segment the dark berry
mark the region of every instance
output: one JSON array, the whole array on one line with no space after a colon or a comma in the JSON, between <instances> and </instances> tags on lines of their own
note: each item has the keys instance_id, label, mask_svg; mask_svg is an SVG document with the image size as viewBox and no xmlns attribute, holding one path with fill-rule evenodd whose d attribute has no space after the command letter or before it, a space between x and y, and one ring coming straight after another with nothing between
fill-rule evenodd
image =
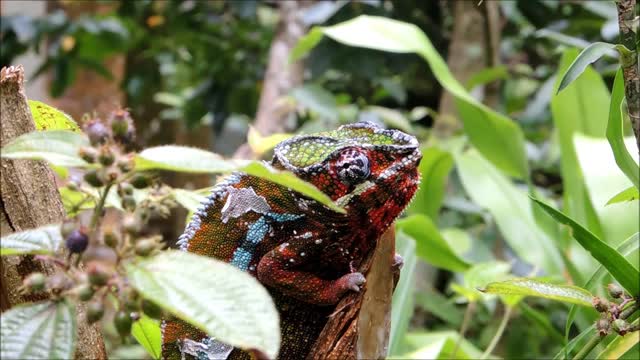
<instances>
[{"instance_id":1,"label":"dark berry","mask_svg":"<svg viewBox=\"0 0 640 360\"><path fill-rule=\"evenodd\" d=\"M609 293L611 297L616 299L622 297L624 292L622 288L618 285L613 283L609 283L607 287Z\"/></svg>"},{"instance_id":2,"label":"dark berry","mask_svg":"<svg viewBox=\"0 0 640 360\"><path fill-rule=\"evenodd\" d=\"M136 174L131 180L131 184L137 189L143 189L149 186L151 182L148 176L141 174Z\"/></svg>"},{"instance_id":3,"label":"dark berry","mask_svg":"<svg viewBox=\"0 0 640 360\"><path fill-rule=\"evenodd\" d=\"M146 299L143 299L141 304L143 312L148 316L155 319L159 319L162 317L163 313L162 308L157 305L154 303Z\"/></svg>"},{"instance_id":4,"label":"dark berry","mask_svg":"<svg viewBox=\"0 0 640 360\"><path fill-rule=\"evenodd\" d=\"M609 311L610 306L609 302L605 299L599 298L600 297L595 297L592 299L592 303L595 309L599 312L605 312Z\"/></svg>"},{"instance_id":5,"label":"dark berry","mask_svg":"<svg viewBox=\"0 0 640 360\"><path fill-rule=\"evenodd\" d=\"M127 195L132 195L133 193L133 189L132 185L127 182L122 182L124 183L120 183L118 187L118 193L121 197Z\"/></svg>"},{"instance_id":6,"label":"dark berry","mask_svg":"<svg viewBox=\"0 0 640 360\"><path fill-rule=\"evenodd\" d=\"M93 301L95 302L90 302L87 306L86 315L87 321L90 325L98 321L103 317L104 313L104 306L101 301Z\"/></svg>"},{"instance_id":7,"label":"dark berry","mask_svg":"<svg viewBox=\"0 0 640 360\"><path fill-rule=\"evenodd\" d=\"M134 210L136 207L136 202L134 197L130 195L124 195L121 199L121 204L124 209L130 211Z\"/></svg>"},{"instance_id":8,"label":"dark berry","mask_svg":"<svg viewBox=\"0 0 640 360\"><path fill-rule=\"evenodd\" d=\"M103 286L107 284L109 279L111 275L107 268L99 262L90 262L87 266L87 272L89 281L92 285L99 286Z\"/></svg>"},{"instance_id":9,"label":"dark berry","mask_svg":"<svg viewBox=\"0 0 640 360\"><path fill-rule=\"evenodd\" d=\"M128 133L131 121L132 121L128 111L122 109L114 111L111 114L109 121L112 131L115 137L126 137Z\"/></svg>"},{"instance_id":10,"label":"dark berry","mask_svg":"<svg viewBox=\"0 0 640 360\"><path fill-rule=\"evenodd\" d=\"M122 171L124 172L128 172L132 170L134 167L134 162L132 158L126 158L119 160L117 163L118 168Z\"/></svg>"},{"instance_id":11,"label":"dark berry","mask_svg":"<svg viewBox=\"0 0 640 360\"><path fill-rule=\"evenodd\" d=\"M80 157L84 160L89 163L94 163L98 154L95 148L91 147L81 147L78 153Z\"/></svg>"},{"instance_id":12,"label":"dark berry","mask_svg":"<svg viewBox=\"0 0 640 360\"><path fill-rule=\"evenodd\" d=\"M601 337L605 336L609 333L609 329L611 324L609 320L606 318L600 318L596 323L596 328L598 332L598 333Z\"/></svg>"},{"instance_id":13,"label":"dark berry","mask_svg":"<svg viewBox=\"0 0 640 360\"><path fill-rule=\"evenodd\" d=\"M93 296L95 292L91 285L87 284L84 284L79 287L77 291L79 299L82 301L89 301Z\"/></svg>"},{"instance_id":14,"label":"dark berry","mask_svg":"<svg viewBox=\"0 0 640 360\"><path fill-rule=\"evenodd\" d=\"M144 257L149 255L156 248L156 244L154 240L152 239L142 239L138 241L137 241L135 245L135 253L140 256Z\"/></svg>"},{"instance_id":15,"label":"dark berry","mask_svg":"<svg viewBox=\"0 0 640 360\"><path fill-rule=\"evenodd\" d=\"M117 331L119 335L123 337L129 335L131 330L132 324L132 319L130 313L126 311L121 310L116 313L114 317L114 324Z\"/></svg>"},{"instance_id":16,"label":"dark berry","mask_svg":"<svg viewBox=\"0 0 640 360\"><path fill-rule=\"evenodd\" d=\"M621 319L616 319L611 323L613 330L614 330L622 336L623 336L627 333L629 326L629 325L625 320Z\"/></svg>"},{"instance_id":17,"label":"dark berry","mask_svg":"<svg viewBox=\"0 0 640 360\"><path fill-rule=\"evenodd\" d=\"M95 119L90 121L85 125L84 129L86 134L87 134L92 145L96 145L105 142L109 135L109 130L99 119Z\"/></svg>"},{"instance_id":18,"label":"dark berry","mask_svg":"<svg viewBox=\"0 0 640 360\"><path fill-rule=\"evenodd\" d=\"M84 176L84 180L90 185L94 187L100 187L104 185L104 182L99 175L97 171L98 170L89 170Z\"/></svg>"},{"instance_id":19,"label":"dark berry","mask_svg":"<svg viewBox=\"0 0 640 360\"><path fill-rule=\"evenodd\" d=\"M72 253L81 253L85 251L89 243L89 239L86 233L78 229L72 231L66 239L66 246L68 250Z\"/></svg>"},{"instance_id":20,"label":"dark berry","mask_svg":"<svg viewBox=\"0 0 640 360\"><path fill-rule=\"evenodd\" d=\"M118 244L120 241L119 236L114 230L109 228L104 231L103 240L105 245L111 248L116 248Z\"/></svg>"},{"instance_id":21,"label":"dark berry","mask_svg":"<svg viewBox=\"0 0 640 360\"><path fill-rule=\"evenodd\" d=\"M109 166L114 163L115 159L114 155L110 148L107 146L103 146L102 148L101 146L98 156L98 160L101 164L105 166Z\"/></svg>"}]
</instances>

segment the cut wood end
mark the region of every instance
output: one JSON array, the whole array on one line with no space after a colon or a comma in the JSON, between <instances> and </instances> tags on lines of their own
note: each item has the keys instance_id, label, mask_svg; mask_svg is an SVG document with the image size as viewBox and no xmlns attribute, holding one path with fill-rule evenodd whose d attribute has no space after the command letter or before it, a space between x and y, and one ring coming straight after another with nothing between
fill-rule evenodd
<instances>
[{"instance_id":1,"label":"cut wood end","mask_svg":"<svg viewBox=\"0 0 640 360\"><path fill-rule=\"evenodd\" d=\"M21 65L14 66L4 67L0 70L0 84L11 83L16 84L22 86L24 82L24 67Z\"/></svg>"}]
</instances>

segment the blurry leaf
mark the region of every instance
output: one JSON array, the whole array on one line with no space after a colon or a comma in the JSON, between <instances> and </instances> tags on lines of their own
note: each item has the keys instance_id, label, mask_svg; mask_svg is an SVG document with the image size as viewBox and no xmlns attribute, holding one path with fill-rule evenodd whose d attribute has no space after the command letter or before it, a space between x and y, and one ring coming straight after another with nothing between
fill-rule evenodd
<instances>
[{"instance_id":1,"label":"blurry leaf","mask_svg":"<svg viewBox=\"0 0 640 360\"><path fill-rule=\"evenodd\" d=\"M475 87L488 84L497 80L507 79L509 75L507 66L501 65L499 66L491 67L483 69L471 75L471 77L466 81L465 88L469 91L473 90Z\"/></svg>"},{"instance_id":2,"label":"blurry leaf","mask_svg":"<svg viewBox=\"0 0 640 360\"><path fill-rule=\"evenodd\" d=\"M447 152L441 150L436 147L422 148L423 157L418 168L422 179L421 184L413 200L407 210L408 214L416 214L420 213L428 216L432 219L438 219L439 213L445 193L448 176L453 166L453 157Z\"/></svg>"},{"instance_id":3,"label":"blurry leaf","mask_svg":"<svg viewBox=\"0 0 640 360\"><path fill-rule=\"evenodd\" d=\"M496 222L500 231L509 245L519 257L531 264L539 266L551 274L559 274L563 268L563 262L556 245L537 224L534 218L530 202L524 191L519 189L505 176L501 173L478 153L474 151L468 151L457 156L456 161L462 183L467 193L475 203L489 210Z\"/></svg>"},{"instance_id":4,"label":"blurry leaf","mask_svg":"<svg viewBox=\"0 0 640 360\"><path fill-rule=\"evenodd\" d=\"M620 192L610 199L605 205L609 205L622 202L626 202L640 199L640 193L637 187L632 186Z\"/></svg>"},{"instance_id":5,"label":"blurry leaf","mask_svg":"<svg viewBox=\"0 0 640 360\"><path fill-rule=\"evenodd\" d=\"M409 133L414 133L413 127L408 120L400 111L392 109L379 106L369 106L365 108L365 111L370 111L377 115L385 124L391 128L395 128L403 131Z\"/></svg>"},{"instance_id":6,"label":"blurry leaf","mask_svg":"<svg viewBox=\"0 0 640 360\"><path fill-rule=\"evenodd\" d=\"M290 56L290 62L296 61L308 54L322 39L323 33L322 29L318 27L313 27L306 35L301 38L292 50Z\"/></svg>"},{"instance_id":7,"label":"blurry leaf","mask_svg":"<svg viewBox=\"0 0 640 360\"><path fill-rule=\"evenodd\" d=\"M447 243L440 234L437 228L429 217L421 214L416 214L397 221L397 229L403 232L416 240L416 254L423 260L436 267L456 272L465 271L470 265L458 257L449 247Z\"/></svg>"},{"instance_id":8,"label":"blurry leaf","mask_svg":"<svg viewBox=\"0 0 640 360\"><path fill-rule=\"evenodd\" d=\"M587 137L576 133L574 137L574 145L576 149L579 163L590 199L602 226L603 234L600 239L614 246L622 240L627 238L638 230L638 220L640 216L640 209L636 203L619 203L614 206L606 206L606 203L621 190L633 185L615 164L614 156L608 142L604 139ZM635 148L635 138L629 136L625 143L629 149Z\"/></svg>"},{"instance_id":9,"label":"blurry leaf","mask_svg":"<svg viewBox=\"0 0 640 360\"><path fill-rule=\"evenodd\" d=\"M50 84L50 95L54 98L61 96L67 88L69 86L74 82L76 69L72 65L70 59L67 57L63 57L61 58L57 58L53 65L53 69L52 78Z\"/></svg>"},{"instance_id":10,"label":"blurry leaf","mask_svg":"<svg viewBox=\"0 0 640 360\"><path fill-rule=\"evenodd\" d=\"M264 162L254 161L225 160L215 153L195 148L173 145L145 148L136 158L136 170L140 171L151 170L167 170L194 173L226 173L236 171L243 172L289 188L317 201L337 212L344 213L344 209L336 204L325 194L313 185L302 180L290 172L276 170Z\"/></svg>"},{"instance_id":11,"label":"blurry leaf","mask_svg":"<svg viewBox=\"0 0 640 360\"><path fill-rule=\"evenodd\" d=\"M603 265L598 265L598 266L591 276L584 284L582 287L587 290L595 293L598 289L604 287L603 279L607 272L606 269ZM637 252L640 247L640 234L636 233L619 245L616 251L623 255L626 259L632 252ZM576 315L577 307L573 306L568 313L565 328L565 335L568 339L570 329Z\"/></svg>"},{"instance_id":12,"label":"blurry leaf","mask_svg":"<svg viewBox=\"0 0 640 360\"><path fill-rule=\"evenodd\" d=\"M620 169L629 179L636 188L640 188L640 170L636 162L625 146L623 128L623 113L626 111L621 107L625 98L624 81L621 68L619 69L615 76L611 98L607 128L606 129L606 136L614 155L615 161Z\"/></svg>"},{"instance_id":13,"label":"blurry leaf","mask_svg":"<svg viewBox=\"0 0 640 360\"><path fill-rule=\"evenodd\" d=\"M469 341L463 338L457 333L453 331L435 331L431 332L421 332L409 333L407 336L407 342L418 350L405 354L397 359L450 359L454 358L454 350L456 359L482 359L482 352Z\"/></svg>"},{"instance_id":14,"label":"blurry leaf","mask_svg":"<svg viewBox=\"0 0 640 360\"><path fill-rule=\"evenodd\" d=\"M600 75L588 66L579 78L572 82L565 90L558 94L556 89L551 101L551 110L558 137L558 141L561 151L561 171L564 185L563 208L566 213L578 221L586 225L589 230L599 236L603 235L600 221L588 196L573 141L574 134L581 133L591 136L604 138L605 132L607 112L609 104L609 93ZM563 54L557 74L564 74L578 54L577 49L568 49ZM560 75L557 75L555 89L559 87Z\"/></svg>"},{"instance_id":15,"label":"blurry leaf","mask_svg":"<svg viewBox=\"0 0 640 360\"><path fill-rule=\"evenodd\" d=\"M588 307L592 306L591 300L593 297L589 292L579 287L563 285L557 285L526 278L514 279L499 282L494 282L487 285L482 291L488 293L507 295L516 295L541 297L579 305Z\"/></svg>"},{"instance_id":16,"label":"blurry leaf","mask_svg":"<svg viewBox=\"0 0 640 360\"><path fill-rule=\"evenodd\" d=\"M343 0L339 0L334 2L323 1L315 3L304 10L302 14L302 20L305 25L320 24L326 21L345 5L350 2Z\"/></svg>"},{"instance_id":17,"label":"blurry leaf","mask_svg":"<svg viewBox=\"0 0 640 360\"><path fill-rule=\"evenodd\" d=\"M388 350L388 354L398 354L401 342L403 339L407 330L414 311L414 293L415 289L414 282L417 261L415 253L416 245L415 240L399 230L396 234L396 252L402 256L404 262L397 285L393 293L391 312L391 325Z\"/></svg>"},{"instance_id":18,"label":"blurry leaf","mask_svg":"<svg viewBox=\"0 0 640 360\"><path fill-rule=\"evenodd\" d=\"M456 254L462 258L464 254L468 252L472 247L472 240L468 232L458 228L445 228L440 231L441 235L446 241L450 247Z\"/></svg>"},{"instance_id":19,"label":"blurry leaf","mask_svg":"<svg viewBox=\"0 0 640 360\"><path fill-rule=\"evenodd\" d=\"M599 58L615 49L616 45L602 42L594 42L580 52L580 53L574 60L564 73L559 84L557 92L561 91L582 74L588 65L598 60Z\"/></svg>"},{"instance_id":20,"label":"blurry leaf","mask_svg":"<svg viewBox=\"0 0 640 360\"><path fill-rule=\"evenodd\" d=\"M583 39L576 37L564 34L557 31L552 30L548 28L544 28L536 31L534 35L538 38L547 38L555 41L561 44L568 45L568 46L582 49L588 47L591 43Z\"/></svg>"},{"instance_id":21,"label":"blurry leaf","mask_svg":"<svg viewBox=\"0 0 640 360\"><path fill-rule=\"evenodd\" d=\"M519 302L519 308L523 316L533 323L538 325L546 334L548 334L559 344L564 342L564 338L562 335L555 327L552 323L547 313L535 309L526 304L526 302ZM571 306L575 307L578 305L573 305Z\"/></svg>"},{"instance_id":22,"label":"blurry leaf","mask_svg":"<svg viewBox=\"0 0 640 360\"><path fill-rule=\"evenodd\" d=\"M569 355L573 350L576 346L585 344L586 339L594 335L595 324L592 324L591 326L584 330L578 335L576 336L570 341L561 349L556 354L553 359L555 360L564 359L570 359Z\"/></svg>"},{"instance_id":23,"label":"blurry leaf","mask_svg":"<svg viewBox=\"0 0 640 360\"><path fill-rule=\"evenodd\" d=\"M267 136L263 137L253 126L249 126L249 129L247 137L247 141L251 149L256 155L260 156L267 152L271 150L279 143L293 136L292 134L280 133Z\"/></svg>"},{"instance_id":24,"label":"blurry leaf","mask_svg":"<svg viewBox=\"0 0 640 360\"><path fill-rule=\"evenodd\" d=\"M196 193L196 192L184 189L174 188L172 191L175 200L182 206L190 212L195 212L201 205L206 199L207 196Z\"/></svg>"},{"instance_id":25,"label":"blurry leaf","mask_svg":"<svg viewBox=\"0 0 640 360\"><path fill-rule=\"evenodd\" d=\"M58 188L60 195L67 217L72 217L76 216L80 211L94 208L96 204L95 198L92 197L83 192L71 190L66 186Z\"/></svg>"},{"instance_id":26,"label":"blurry leaf","mask_svg":"<svg viewBox=\"0 0 640 360\"><path fill-rule=\"evenodd\" d=\"M475 302L483 299L483 294L477 289L485 286L489 283L495 281L502 280L507 278L511 268L511 265L507 263L499 261L492 261L483 263L475 264L463 274L463 284L453 287L454 291L458 292L465 297L471 302Z\"/></svg>"},{"instance_id":27,"label":"blurry leaf","mask_svg":"<svg viewBox=\"0 0 640 360\"><path fill-rule=\"evenodd\" d=\"M29 100L28 102L35 125L37 130L68 130L78 132L80 132L80 129L75 121L67 114L53 107L41 102L33 100Z\"/></svg>"},{"instance_id":28,"label":"blurry leaf","mask_svg":"<svg viewBox=\"0 0 640 360\"><path fill-rule=\"evenodd\" d=\"M39 228L13 233L1 238L0 245L0 255L33 254L55 253L60 247L63 241L60 231L60 225L48 225Z\"/></svg>"},{"instance_id":29,"label":"blurry leaf","mask_svg":"<svg viewBox=\"0 0 640 360\"><path fill-rule=\"evenodd\" d=\"M154 359L161 359L161 328L159 322L150 318L146 315L142 315L139 320L134 322L132 328L132 334L134 337Z\"/></svg>"},{"instance_id":30,"label":"blurry leaf","mask_svg":"<svg viewBox=\"0 0 640 360\"><path fill-rule=\"evenodd\" d=\"M640 293L640 284L637 283L640 278L640 274L637 269L618 252L572 219L568 217L561 212L535 199L532 199L550 215L560 223L570 226L572 230L572 235L584 248L590 252L592 256L606 268L608 269L612 276L618 280L622 286L626 288L630 293L635 294Z\"/></svg>"},{"instance_id":31,"label":"blurry leaf","mask_svg":"<svg viewBox=\"0 0 640 360\"><path fill-rule=\"evenodd\" d=\"M242 349L258 349L271 358L277 354L280 344L280 335L278 313L268 292L254 277L226 263L217 260L180 251L168 251L151 258L127 266L127 274L132 286L145 297L180 318L205 331L212 336L226 343Z\"/></svg>"},{"instance_id":32,"label":"blurry leaf","mask_svg":"<svg viewBox=\"0 0 640 360\"><path fill-rule=\"evenodd\" d=\"M461 325L463 318L463 314L461 310L453 304L452 300L446 297L434 289L427 289L429 290L417 292L415 298L416 306L420 307L431 314L431 315L440 319L457 328Z\"/></svg>"},{"instance_id":33,"label":"blurry leaf","mask_svg":"<svg viewBox=\"0 0 640 360\"><path fill-rule=\"evenodd\" d=\"M386 18L362 15L354 19L328 27L318 28L311 31L315 40L318 36L316 29L321 29L324 34L339 42L349 45L399 53L416 53L422 56L429 64L436 78L442 86L456 97L465 130L472 143L482 152L484 156L509 175L521 178L528 177L528 167L524 145L524 137L520 128L509 118L496 112L474 99L455 78L448 68L446 63L433 46L431 42L417 26ZM306 44L310 43L309 39L303 38Z\"/></svg>"},{"instance_id":34,"label":"blurry leaf","mask_svg":"<svg viewBox=\"0 0 640 360\"><path fill-rule=\"evenodd\" d=\"M337 105L335 97L328 91L316 84L308 84L301 87L298 87L292 90L291 95L295 100L305 108L317 113L321 117L331 120L337 120L338 116Z\"/></svg>"},{"instance_id":35,"label":"blurry leaf","mask_svg":"<svg viewBox=\"0 0 640 360\"><path fill-rule=\"evenodd\" d=\"M604 350L595 358L598 359L602 359L613 360L620 359L624 355L635 347L636 349L635 354L631 354L631 358L638 358L637 344L639 343L640 339L640 335L637 331L629 333L624 336L618 336L608 344ZM636 319L635 323L639 322Z\"/></svg>"},{"instance_id":36,"label":"blurry leaf","mask_svg":"<svg viewBox=\"0 0 640 360\"><path fill-rule=\"evenodd\" d=\"M5 359L69 359L73 358L76 342L76 320L75 307L67 301L62 300L57 302L45 301L47 302L20 304L1 314L0 331L0 358Z\"/></svg>"},{"instance_id":37,"label":"blurry leaf","mask_svg":"<svg viewBox=\"0 0 640 360\"><path fill-rule=\"evenodd\" d=\"M88 139L83 134L64 130L55 130L51 131L36 131L24 134L14 139L8 144L2 148L1 155L3 158L16 159L38 159L45 160L55 165L70 167L86 167L91 166L80 158L78 154L80 147L89 145Z\"/></svg>"}]
</instances>

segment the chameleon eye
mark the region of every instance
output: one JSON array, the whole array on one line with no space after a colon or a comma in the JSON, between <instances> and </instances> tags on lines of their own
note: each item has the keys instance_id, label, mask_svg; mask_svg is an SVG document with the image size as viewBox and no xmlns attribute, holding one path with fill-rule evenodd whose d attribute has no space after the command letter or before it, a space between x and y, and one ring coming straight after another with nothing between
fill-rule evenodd
<instances>
[{"instance_id":1,"label":"chameleon eye","mask_svg":"<svg viewBox=\"0 0 640 360\"><path fill-rule=\"evenodd\" d=\"M350 150L342 153L335 165L335 169L340 180L344 183L353 185L361 182L365 180L369 177L370 173L369 161L366 155L362 152Z\"/></svg>"}]
</instances>

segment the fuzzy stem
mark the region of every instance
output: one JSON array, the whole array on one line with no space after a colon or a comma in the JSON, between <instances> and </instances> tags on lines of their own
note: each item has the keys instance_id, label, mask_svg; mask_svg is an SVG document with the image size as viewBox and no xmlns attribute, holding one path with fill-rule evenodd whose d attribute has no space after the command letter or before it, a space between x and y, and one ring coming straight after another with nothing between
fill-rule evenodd
<instances>
[{"instance_id":1,"label":"fuzzy stem","mask_svg":"<svg viewBox=\"0 0 640 360\"><path fill-rule=\"evenodd\" d=\"M512 307L507 305L504 313L499 327L486 350L482 355L481 359L485 359L491 354L498 343L503 334L512 312Z\"/></svg>"}]
</instances>

